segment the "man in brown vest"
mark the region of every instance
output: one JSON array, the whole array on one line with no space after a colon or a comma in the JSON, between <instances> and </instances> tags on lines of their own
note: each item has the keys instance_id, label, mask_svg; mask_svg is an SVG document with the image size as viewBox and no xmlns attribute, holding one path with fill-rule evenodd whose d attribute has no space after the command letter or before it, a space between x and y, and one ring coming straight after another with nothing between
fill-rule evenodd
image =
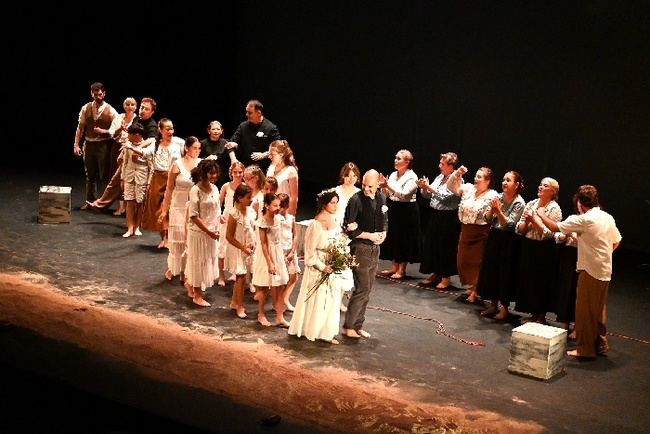
<instances>
[{"instance_id":1,"label":"man in brown vest","mask_svg":"<svg viewBox=\"0 0 650 434\"><path fill-rule=\"evenodd\" d=\"M91 202L96 199L96 191L103 191L110 177L110 155L112 140L109 134L102 133L98 130L108 130L112 121L118 114L114 108L104 101L105 91L102 83L96 82L91 85L91 94L93 101L86 104L80 110L74 142L74 155L83 157L86 179L85 200ZM80 209L88 209L89 205L85 203ZM99 188L97 188L97 181L99 181Z\"/></svg>"}]
</instances>

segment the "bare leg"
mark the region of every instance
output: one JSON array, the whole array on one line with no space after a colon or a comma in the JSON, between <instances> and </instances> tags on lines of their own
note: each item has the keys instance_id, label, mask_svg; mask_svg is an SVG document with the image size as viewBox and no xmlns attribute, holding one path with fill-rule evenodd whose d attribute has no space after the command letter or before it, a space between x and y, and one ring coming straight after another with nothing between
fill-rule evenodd
<instances>
[{"instance_id":1,"label":"bare leg","mask_svg":"<svg viewBox=\"0 0 650 434\"><path fill-rule=\"evenodd\" d=\"M246 277L245 275L237 275L236 278L235 283L233 286L233 294L231 299L230 308L236 310L237 316L241 318L245 318L246 316L245 310L243 306L244 290L244 285Z\"/></svg>"},{"instance_id":2,"label":"bare leg","mask_svg":"<svg viewBox=\"0 0 650 434\"><path fill-rule=\"evenodd\" d=\"M258 301L258 321L261 325L265 326L269 326L272 324L268 320L265 315L266 293L266 287L262 287L256 286L256 291L254 297L254 299Z\"/></svg>"},{"instance_id":3,"label":"bare leg","mask_svg":"<svg viewBox=\"0 0 650 434\"><path fill-rule=\"evenodd\" d=\"M219 271L218 286L225 287L224 273L225 273L224 269L225 259L223 258L218 258L218 269Z\"/></svg>"},{"instance_id":4,"label":"bare leg","mask_svg":"<svg viewBox=\"0 0 650 434\"><path fill-rule=\"evenodd\" d=\"M203 299L201 288L197 287L193 287L193 294L194 292L193 302L199 306L208 307L210 306L210 303Z\"/></svg>"},{"instance_id":5,"label":"bare leg","mask_svg":"<svg viewBox=\"0 0 650 434\"><path fill-rule=\"evenodd\" d=\"M137 218L136 213L136 203L132 199L127 201L126 210L127 232L122 235L123 237L127 238L134 235L135 231Z\"/></svg>"},{"instance_id":6,"label":"bare leg","mask_svg":"<svg viewBox=\"0 0 650 434\"><path fill-rule=\"evenodd\" d=\"M285 297L286 287L284 284L283 286L271 287L271 291L273 299L273 304L276 314L276 320L275 325L281 327L288 327L289 324L284 317L285 307Z\"/></svg>"},{"instance_id":7,"label":"bare leg","mask_svg":"<svg viewBox=\"0 0 650 434\"><path fill-rule=\"evenodd\" d=\"M294 311L294 306L291 304L290 299L291 294L297 282L298 278L297 273L289 274L289 279L287 284L285 288L283 299L284 299L284 303L288 311Z\"/></svg>"}]
</instances>

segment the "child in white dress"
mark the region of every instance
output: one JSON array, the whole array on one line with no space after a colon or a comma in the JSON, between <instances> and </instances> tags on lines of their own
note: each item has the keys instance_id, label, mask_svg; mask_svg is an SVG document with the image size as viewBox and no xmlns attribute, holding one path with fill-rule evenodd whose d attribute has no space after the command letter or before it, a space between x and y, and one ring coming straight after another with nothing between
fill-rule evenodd
<instances>
[{"instance_id":1,"label":"child in white dress","mask_svg":"<svg viewBox=\"0 0 650 434\"><path fill-rule=\"evenodd\" d=\"M255 220L255 213L251 208L251 188L245 184L240 184L235 191L233 197L233 206L228 213L228 220L226 232L227 245L224 263L225 270L236 276L230 306L236 313L239 318L247 317L243 304L245 279L251 268L251 256L255 250L253 224Z\"/></svg>"},{"instance_id":2,"label":"child in white dress","mask_svg":"<svg viewBox=\"0 0 650 434\"><path fill-rule=\"evenodd\" d=\"M188 293L194 303L200 306L211 306L203 297L202 292L213 285L218 276L217 259L217 251L218 225L221 212L218 189L214 184L219 175L219 166L215 160L203 160L191 172L195 184L190 190L190 195L188 211L189 219L187 239L187 260L185 272L186 279L185 283Z\"/></svg>"},{"instance_id":3,"label":"child in white dress","mask_svg":"<svg viewBox=\"0 0 650 434\"><path fill-rule=\"evenodd\" d=\"M271 325L265 316L264 310L266 299L266 290L270 288L272 296L273 306L276 312L276 326L288 327L288 323L284 318L283 314L285 310L284 301L284 294L285 286L288 280L288 274L280 238L282 216L279 217L280 201L272 192L264 195L264 204L261 218L257 220L256 225L258 229L259 243L254 255L252 283L256 287L255 298L258 302L258 322L265 327Z\"/></svg>"},{"instance_id":4,"label":"child in white dress","mask_svg":"<svg viewBox=\"0 0 650 434\"><path fill-rule=\"evenodd\" d=\"M223 184L220 191L220 200L224 208L222 214L220 221L220 228L219 230L220 236L218 244L218 260L219 274L218 285L224 287L225 285L224 267L227 243L226 233L228 218L228 212L233 206L233 199L234 193L237 187L242 184L245 166L240 161L234 161L229 168L229 176L231 181ZM233 273L230 280L235 281L235 275Z\"/></svg>"},{"instance_id":5,"label":"child in white dress","mask_svg":"<svg viewBox=\"0 0 650 434\"><path fill-rule=\"evenodd\" d=\"M289 277L284 294L284 304L289 311L294 311L294 307L290 301L291 293L296 284L300 270L298 258L296 254L298 241L297 231L297 227L294 215L288 213L288 209L290 201L289 195L280 192L277 196L280 201L280 214L282 218L281 225L281 243L283 249Z\"/></svg>"}]
</instances>

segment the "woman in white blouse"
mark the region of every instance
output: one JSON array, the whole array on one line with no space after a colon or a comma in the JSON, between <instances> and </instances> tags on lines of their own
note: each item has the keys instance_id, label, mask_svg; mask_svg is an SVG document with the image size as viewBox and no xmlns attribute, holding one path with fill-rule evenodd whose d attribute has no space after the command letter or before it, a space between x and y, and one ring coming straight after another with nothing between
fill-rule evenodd
<instances>
[{"instance_id":1,"label":"woman in white blouse","mask_svg":"<svg viewBox=\"0 0 650 434\"><path fill-rule=\"evenodd\" d=\"M393 279L401 279L405 276L408 263L420 262L421 248L421 238L419 210L416 200L418 177L411 168L413 159L412 153L405 149L397 151L394 160L395 171L387 178L380 176L380 186L387 197L388 213L388 229L386 239L380 250L380 258L392 261L391 268L381 271L382 275L389 276Z\"/></svg>"},{"instance_id":2,"label":"woman in white blouse","mask_svg":"<svg viewBox=\"0 0 650 434\"><path fill-rule=\"evenodd\" d=\"M542 179L538 187L537 198L528 202L525 207L516 227L516 232L524 236L522 242L519 260L519 277L517 285L516 302L516 311L532 313L531 317L523 319L522 322L532 321L541 323L545 323L545 315L547 311L554 310L556 304L554 300L556 281L555 270L550 264L554 262L556 253L554 233L547 228L537 213L537 209L543 209L544 214L550 219L557 222L562 221L562 211L556 201L559 194L559 183L553 178L547 177Z\"/></svg>"},{"instance_id":3,"label":"woman in white blouse","mask_svg":"<svg viewBox=\"0 0 650 434\"><path fill-rule=\"evenodd\" d=\"M492 169L483 166L477 170L473 183L461 184L461 178L467 171L466 166L461 166L452 173L447 182L447 186L453 193L461 198L458 210L458 214L461 225L461 230L457 253L457 266L461 283L470 286L467 290L467 302L472 303L477 301L476 287L483 256L485 245L490 228L491 218L487 216L491 208L491 200L498 197L498 193L490 188L492 181Z\"/></svg>"}]
</instances>

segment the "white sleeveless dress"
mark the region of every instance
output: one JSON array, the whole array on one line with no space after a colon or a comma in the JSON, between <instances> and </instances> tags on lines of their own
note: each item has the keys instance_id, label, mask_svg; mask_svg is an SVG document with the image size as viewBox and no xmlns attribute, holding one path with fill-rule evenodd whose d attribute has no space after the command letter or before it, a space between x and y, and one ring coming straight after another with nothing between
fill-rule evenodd
<instances>
[{"instance_id":1,"label":"white sleeveless dress","mask_svg":"<svg viewBox=\"0 0 650 434\"><path fill-rule=\"evenodd\" d=\"M254 253L252 279L252 284L258 287L265 287L285 285L288 281L288 274L280 238L281 222L282 217L275 214L273 224L269 225L264 218L258 219L256 223L259 232L266 230L268 249L269 254L276 268L276 274L270 275L268 271L268 265L262 249L261 241L258 241L258 245Z\"/></svg>"},{"instance_id":2,"label":"white sleeveless dress","mask_svg":"<svg viewBox=\"0 0 650 434\"><path fill-rule=\"evenodd\" d=\"M190 220L188 224L186 276L186 281L194 287L200 287L202 291L212 286L218 277L217 250L217 241L213 239ZM209 230L213 232L217 230L221 213L218 188L212 184L210 193L204 192L196 185L191 188L188 212L189 217L198 216Z\"/></svg>"},{"instance_id":3,"label":"white sleeveless dress","mask_svg":"<svg viewBox=\"0 0 650 434\"><path fill-rule=\"evenodd\" d=\"M175 185L171 199L168 215L169 219L168 238L168 246L169 252L167 262L168 268L174 276L178 275L183 272L185 267L186 229L187 216L186 213L190 190L194 184L191 178L191 174L184 166L182 160L176 160L173 164L177 166L180 172L176 175Z\"/></svg>"}]
</instances>

